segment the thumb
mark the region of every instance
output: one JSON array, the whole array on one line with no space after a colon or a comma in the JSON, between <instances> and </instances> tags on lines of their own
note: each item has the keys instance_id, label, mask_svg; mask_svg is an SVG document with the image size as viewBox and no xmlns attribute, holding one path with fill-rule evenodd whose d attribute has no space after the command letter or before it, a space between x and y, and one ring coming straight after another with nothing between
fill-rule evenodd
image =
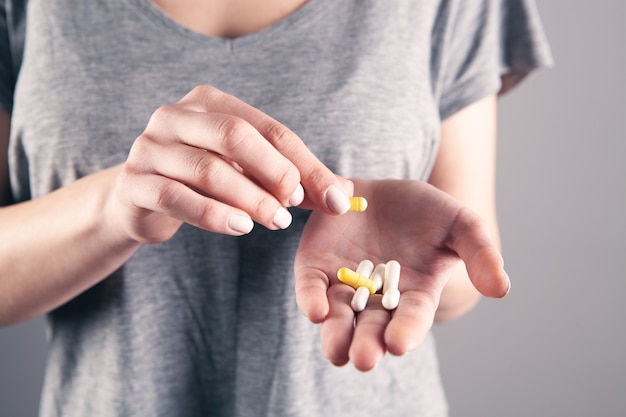
<instances>
[{"instance_id":1,"label":"thumb","mask_svg":"<svg viewBox=\"0 0 626 417\"><path fill-rule=\"evenodd\" d=\"M456 253L465 263L469 277L473 284L480 293L487 297L496 298L501 298L507 295L510 289L510 280L503 267L504 261L496 244L490 234L487 226L481 218L468 209L462 208L457 215L450 231L448 247Z\"/></svg>"}]
</instances>

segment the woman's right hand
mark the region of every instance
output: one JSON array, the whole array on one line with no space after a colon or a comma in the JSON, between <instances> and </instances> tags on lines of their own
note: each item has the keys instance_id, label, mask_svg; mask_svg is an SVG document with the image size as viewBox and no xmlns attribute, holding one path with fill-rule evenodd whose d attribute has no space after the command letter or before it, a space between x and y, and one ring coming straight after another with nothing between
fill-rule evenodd
<instances>
[{"instance_id":1,"label":"woman's right hand","mask_svg":"<svg viewBox=\"0 0 626 417\"><path fill-rule=\"evenodd\" d=\"M127 160L122 166L114 188L113 214L121 223L125 233L138 242L155 243L169 239L184 221L205 230L232 235L241 235L250 232L255 221L270 229L285 229L291 222L291 216L285 207L301 205L308 208L319 209L330 214L343 214L349 207L348 196L352 194L352 183L335 175L316 158L299 138L287 128L259 110L210 86L199 86L175 104L162 106L152 115L145 130L136 140L132 147Z\"/></svg>"}]
</instances>

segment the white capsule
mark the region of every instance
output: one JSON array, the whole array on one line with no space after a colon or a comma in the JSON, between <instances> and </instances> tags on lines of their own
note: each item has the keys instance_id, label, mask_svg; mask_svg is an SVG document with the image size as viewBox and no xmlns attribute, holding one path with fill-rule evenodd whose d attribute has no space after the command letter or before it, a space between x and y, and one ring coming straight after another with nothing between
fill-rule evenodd
<instances>
[{"instance_id":1,"label":"white capsule","mask_svg":"<svg viewBox=\"0 0 626 417\"><path fill-rule=\"evenodd\" d=\"M383 296L382 300L382 304L385 309L390 310L396 309L399 303L400 295L400 291L396 288L389 288Z\"/></svg>"},{"instance_id":2,"label":"white capsule","mask_svg":"<svg viewBox=\"0 0 626 417\"><path fill-rule=\"evenodd\" d=\"M369 298L370 292L367 287L359 287L356 291L352 299L351 304L352 309L356 312L360 312L364 310L367 304Z\"/></svg>"},{"instance_id":3,"label":"white capsule","mask_svg":"<svg viewBox=\"0 0 626 417\"><path fill-rule=\"evenodd\" d=\"M381 263L376 266L370 277L371 280L375 283L377 291L381 290L383 286L384 275L386 266L384 263Z\"/></svg>"},{"instance_id":4,"label":"white capsule","mask_svg":"<svg viewBox=\"0 0 626 417\"><path fill-rule=\"evenodd\" d=\"M399 285L401 267L398 261L391 260L386 263L384 278L383 287L383 294L386 294L388 290L393 288L398 289Z\"/></svg>"},{"instance_id":5,"label":"white capsule","mask_svg":"<svg viewBox=\"0 0 626 417\"><path fill-rule=\"evenodd\" d=\"M365 260L361 261L356 270L357 273L367 278L369 278L372 273L374 266L373 262L369 260Z\"/></svg>"}]
</instances>

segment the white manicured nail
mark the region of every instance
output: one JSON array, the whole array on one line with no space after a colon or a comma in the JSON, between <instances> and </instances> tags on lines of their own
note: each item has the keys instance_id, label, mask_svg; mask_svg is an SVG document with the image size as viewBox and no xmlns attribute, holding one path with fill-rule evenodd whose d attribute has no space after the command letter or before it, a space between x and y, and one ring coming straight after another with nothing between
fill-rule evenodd
<instances>
[{"instance_id":1,"label":"white manicured nail","mask_svg":"<svg viewBox=\"0 0 626 417\"><path fill-rule=\"evenodd\" d=\"M326 203L330 210L336 214L344 214L350 209L351 205L348 195L341 190L338 186L334 185L327 190L325 198Z\"/></svg>"},{"instance_id":2,"label":"white manicured nail","mask_svg":"<svg viewBox=\"0 0 626 417\"><path fill-rule=\"evenodd\" d=\"M233 214L229 217L228 224L229 228L238 233L245 234L250 233L254 226L254 223L250 217L240 214Z\"/></svg>"},{"instance_id":3,"label":"white manicured nail","mask_svg":"<svg viewBox=\"0 0 626 417\"><path fill-rule=\"evenodd\" d=\"M298 185L289 200L290 205L293 206L297 206L301 204L303 202L304 198L304 190L301 184L298 184Z\"/></svg>"},{"instance_id":4,"label":"white manicured nail","mask_svg":"<svg viewBox=\"0 0 626 417\"><path fill-rule=\"evenodd\" d=\"M289 211L283 207L280 207L277 211L274 217L273 222L274 226L280 229L286 229L290 225L292 221L292 217Z\"/></svg>"}]
</instances>

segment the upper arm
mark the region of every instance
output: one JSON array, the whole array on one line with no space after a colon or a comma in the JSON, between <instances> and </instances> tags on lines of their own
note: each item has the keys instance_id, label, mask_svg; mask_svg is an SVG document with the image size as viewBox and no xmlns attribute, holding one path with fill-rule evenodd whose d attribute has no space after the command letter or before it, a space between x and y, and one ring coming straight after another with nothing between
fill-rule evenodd
<instances>
[{"instance_id":1,"label":"upper arm","mask_svg":"<svg viewBox=\"0 0 626 417\"><path fill-rule=\"evenodd\" d=\"M496 130L497 95L493 94L482 99L462 109L443 121L441 127L441 141L438 155L429 180L430 183L454 197L464 205L476 212L488 222L497 238L497 232L495 202Z\"/></svg>"},{"instance_id":2,"label":"upper arm","mask_svg":"<svg viewBox=\"0 0 626 417\"><path fill-rule=\"evenodd\" d=\"M4 109L0 107L0 206L6 205L10 204L12 200L9 180L8 157L8 147L10 127L11 118L9 113Z\"/></svg>"}]
</instances>

